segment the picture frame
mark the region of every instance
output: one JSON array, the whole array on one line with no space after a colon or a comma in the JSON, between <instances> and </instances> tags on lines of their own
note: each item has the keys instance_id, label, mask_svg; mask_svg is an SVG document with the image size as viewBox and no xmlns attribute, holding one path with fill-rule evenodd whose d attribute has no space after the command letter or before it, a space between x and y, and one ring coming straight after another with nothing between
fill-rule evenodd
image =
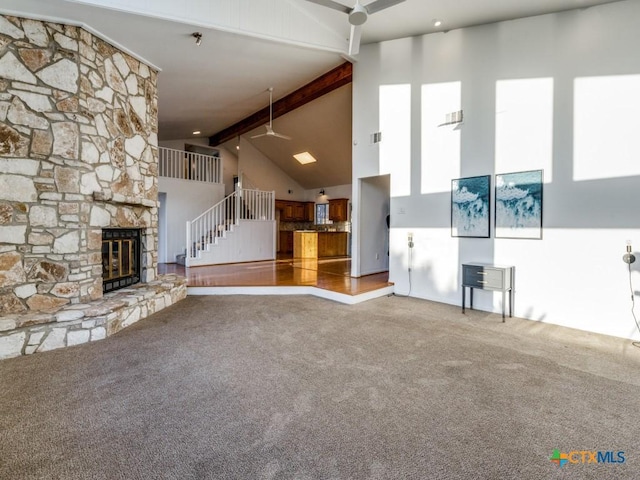
<instances>
[{"instance_id":1,"label":"picture frame","mask_svg":"<svg viewBox=\"0 0 640 480\"><path fill-rule=\"evenodd\" d=\"M520 172L500 174L495 175L495 238L542 239L543 199L543 170L533 170Z\"/></svg>"},{"instance_id":2,"label":"picture frame","mask_svg":"<svg viewBox=\"0 0 640 480\"><path fill-rule=\"evenodd\" d=\"M451 237L490 238L490 190L491 175L480 176L452 179L451 198Z\"/></svg>"}]
</instances>

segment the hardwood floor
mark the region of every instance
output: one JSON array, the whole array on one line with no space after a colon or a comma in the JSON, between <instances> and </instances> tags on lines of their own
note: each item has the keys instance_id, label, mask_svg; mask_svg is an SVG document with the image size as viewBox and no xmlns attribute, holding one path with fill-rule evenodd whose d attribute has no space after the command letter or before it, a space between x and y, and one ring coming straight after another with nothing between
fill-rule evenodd
<instances>
[{"instance_id":1,"label":"hardwood floor","mask_svg":"<svg viewBox=\"0 0 640 480\"><path fill-rule=\"evenodd\" d=\"M289 256L272 261L267 261L195 267L186 268L178 264L159 264L158 270L160 274L169 273L175 273L187 277L187 286L192 287L238 286L314 286L319 288L349 295L356 295L386 287L393 284L388 282L388 272L369 275L357 278L350 277L351 261L350 257L324 258L318 260L294 259Z\"/></svg>"}]
</instances>

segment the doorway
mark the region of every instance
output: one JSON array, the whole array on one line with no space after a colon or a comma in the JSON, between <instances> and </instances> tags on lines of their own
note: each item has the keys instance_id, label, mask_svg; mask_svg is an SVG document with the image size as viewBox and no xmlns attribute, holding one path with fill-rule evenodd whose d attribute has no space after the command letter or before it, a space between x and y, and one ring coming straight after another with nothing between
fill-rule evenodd
<instances>
[{"instance_id":1,"label":"doorway","mask_svg":"<svg viewBox=\"0 0 640 480\"><path fill-rule=\"evenodd\" d=\"M381 175L379 176L363 178L359 180L360 193L359 198L358 231L358 264L356 268L356 275L360 276L389 271L389 229L388 224L390 213L390 175Z\"/></svg>"},{"instance_id":2,"label":"doorway","mask_svg":"<svg viewBox=\"0 0 640 480\"><path fill-rule=\"evenodd\" d=\"M159 208L158 213L158 263L169 263L167 257L167 196L166 192L159 192L158 195Z\"/></svg>"}]
</instances>

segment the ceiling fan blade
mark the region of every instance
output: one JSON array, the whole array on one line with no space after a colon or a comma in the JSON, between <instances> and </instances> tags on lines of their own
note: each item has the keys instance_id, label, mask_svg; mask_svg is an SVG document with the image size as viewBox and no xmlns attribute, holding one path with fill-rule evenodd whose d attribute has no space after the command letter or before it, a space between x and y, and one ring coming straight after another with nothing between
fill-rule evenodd
<instances>
[{"instance_id":1,"label":"ceiling fan blade","mask_svg":"<svg viewBox=\"0 0 640 480\"><path fill-rule=\"evenodd\" d=\"M273 132L270 124L265 124L266 132L266 133L259 134L249 137L252 138L257 138L273 134Z\"/></svg>"},{"instance_id":2,"label":"ceiling fan blade","mask_svg":"<svg viewBox=\"0 0 640 480\"><path fill-rule=\"evenodd\" d=\"M349 14L352 9L351 8L334 1L330 0L307 0L307 1L330 8Z\"/></svg>"},{"instance_id":3,"label":"ceiling fan blade","mask_svg":"<svg viewBox=\"0 0 640 480\"><path fill-rule=\"evenodd\" d=\"M273 132L272 136L276 136L275 137L287 140L291 140L292 138L292 137L285 135Z\"/></svg>"},{"instance_id":4,"label":"ceiling fan blade","mask_svg":"<svg viewBox=\"0 0 640 480\"><path fill-rule=\"evenodd\" d=\"M349 44L349 55L357 55L359 52L360 43L361 35L361 26L356 26L352 25L351 30Z\"/></svg>"},{"instance_id":5,"label":"ceiling fan blade","mask_svg":"<svg viewBox=\"0 0 640 480\"><path fill-rule=\"evenodd\" d=\"M406 0L376 0L364 6L368 13L372 14L400 3L404 2ZM311 1L313 0L308 0Z\"/></svg>"}]
</instances>

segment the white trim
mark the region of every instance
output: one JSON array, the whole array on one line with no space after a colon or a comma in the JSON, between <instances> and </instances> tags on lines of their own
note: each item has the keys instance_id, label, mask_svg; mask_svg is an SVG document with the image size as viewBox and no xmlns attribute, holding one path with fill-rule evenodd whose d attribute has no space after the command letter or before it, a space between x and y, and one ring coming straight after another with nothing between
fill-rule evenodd
<instances>
[{"instance_id":1,"label":"white trim","mask_svg":"<svg viewBox=\"0 0 640 480\"><path fill-rule=\"evenodd\" d=\"M340 303L352 305L373 299L394 294L394 286L389 286L356 295L349 295L310 286L265 286L249 287L245 286L239 287L187 287L187 295L310 295L335 301Z\"/></svg>"}]
</instances>

